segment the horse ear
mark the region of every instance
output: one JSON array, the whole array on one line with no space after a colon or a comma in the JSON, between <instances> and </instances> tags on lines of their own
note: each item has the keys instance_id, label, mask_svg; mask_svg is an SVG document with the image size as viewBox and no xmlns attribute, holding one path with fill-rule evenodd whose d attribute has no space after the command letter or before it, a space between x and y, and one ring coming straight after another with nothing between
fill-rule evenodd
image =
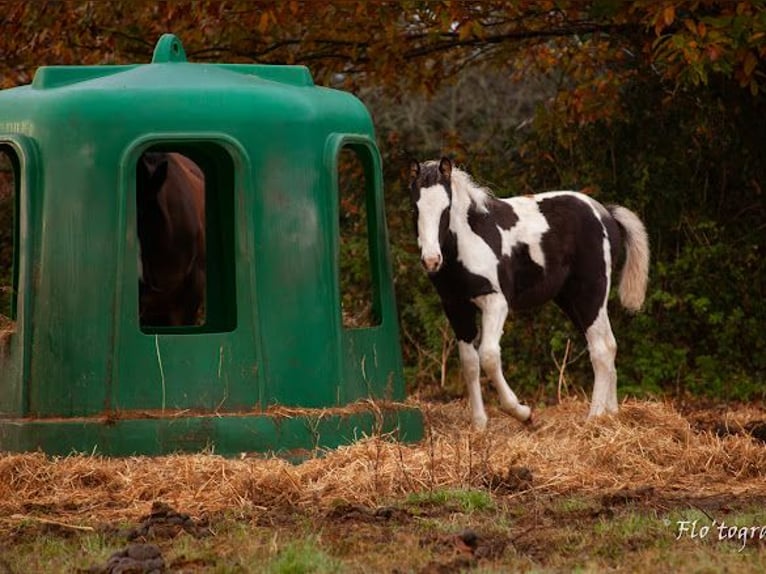
<instances>
[{"instance_id":1,"label":"horse ear","mask_svg":"<svg viewBox=\"0 0 766 574\"><path fill-rule=\"evenodd\" d=\"M167 178L169 166L166 154L154 152L145 152L138 161L137 172L137 183L138 187L151 195L158 194L164 183Z\"/></svg>"},{"instance_id":2,"label":"horse ear","mask_svg":"<svg viewBox=\"0 0 766 574\"><path fill-rule=\"evenodd\" d=\"M167 178L168 168L168 161L164 158L157 166L153 173L152 172L150 180L151 183L150 188L155 192L153 193L158 193Z\"/></svg>"},{"instance_id":3,"label":"horse ear","mask_svg":"<svg viewBox=\"0 0 766 574\"><path fill-rule=\"evenodd\" d=\"M151 175L145 158L141 157L137 163L136 175L137 185L138 189L145 189L147 186L151 178Z\"/></svg>"},{"instance_id":4,"label":"horse ear","mask_svg":"<svg viewBox=\"0 0 766 574\"><path fill-rule=\"evenodd\" d=\"M443 177L447 179L451 177L452 168L452 164L451 160L447 157L443 156L440 161L439 166L439 170Z\"/></svg>"},{"instance_id":5,"label":"horse ear","mask_svg":"<svg viewBox=\"0 0 766 574\"><path fill-rule=\"evenodd\" d=\"M420 165L418 161L413 158L410 162L410 183L414 182L419 177L420 173Z\"/></svg>"}]
</instances>

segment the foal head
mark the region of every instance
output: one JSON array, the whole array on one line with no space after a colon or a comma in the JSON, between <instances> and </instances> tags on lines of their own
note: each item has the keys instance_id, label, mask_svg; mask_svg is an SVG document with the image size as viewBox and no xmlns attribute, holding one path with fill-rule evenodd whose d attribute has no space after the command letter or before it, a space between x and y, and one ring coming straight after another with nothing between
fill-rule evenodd
<instances>
[{"instance_id":1,"label":"foal head","mask_svg":"<svg viewBox=\"0 0 766 574\"><path fill-rule=\"evenodd\" d=\"M415 161L411 162L410 181L410 193L415 212L416 228L418 243L421 253L421 262L428 273L435 273L439 271L443 263L442 246L449 233L449 214L452 198L452 188L451 184L452 162L444 156L439 162L431 161L421 164Z\"/></svg>"}]
</instances>

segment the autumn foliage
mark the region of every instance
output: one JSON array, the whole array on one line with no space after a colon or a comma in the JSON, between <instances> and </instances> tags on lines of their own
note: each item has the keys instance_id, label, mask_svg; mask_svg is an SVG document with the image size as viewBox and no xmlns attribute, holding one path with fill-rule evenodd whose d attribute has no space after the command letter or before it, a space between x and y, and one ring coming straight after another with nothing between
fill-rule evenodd
<instances>
[{"instance_id":1,"label":"autumn foliage","mask_svg":"<svg viewBox=\"0 0 766 574\"><path fill-rule=\"evenodd\" d=\"M165 31L180 36L190 60L306 64L318 83L354 91L372 108L386 170L387 208L404 335L403 346L414 384L430 382L450 360L448 335L433 296L416 267L406 202L400 198L400 162L404 155L452 154L502 194L572 186L632 206L647 220L655 254L647 313L638 319L616 318L621 368L631 392L700 392L726 396L764 396L757 382L766 375L766 346L762 334L766 271L762 262L766 234L764 198L766 113L766 8L759 2L696 0L622 2L615 0L424 1L222 1L168 2L115 0L111 2L4 2L0 8L0 86L29 83L38 65L149 62L155 41ZM549 396L552 373L558 375L564 325L551 310L532 323L523 318L506 337L506 359L519 366L509 376L528 391ZM588 384L585 358L569 368L572 379ZM448 106L467 108L479 104L463 117ZM443 104L445 122L432 119ZM524 105L511 105L521 93Z\"/></svg>"}]
</instances>

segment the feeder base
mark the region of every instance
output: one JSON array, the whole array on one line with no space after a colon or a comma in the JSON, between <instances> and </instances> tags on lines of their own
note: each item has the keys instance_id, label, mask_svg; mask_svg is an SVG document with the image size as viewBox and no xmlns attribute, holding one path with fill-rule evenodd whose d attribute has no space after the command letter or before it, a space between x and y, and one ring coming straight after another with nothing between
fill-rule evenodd
<instances>
[{"instance_id":1,"label":"feeder base","mask_svg":"<svg viewBox=\"0 0 766 574\"><path fill-rule=\"evenodd\" d=\"M277 409L255 414L217 414L146 416L121 416L117 418L96 417L64 419L23 418L15 419L0 419L0 451L24 452L41 451L53 455L67 455L75 453L95 454L108 456L159 455L206 452L228 456L240 456L252 453L271 453L290 458L306 457L324 449L331 449L370 435L390 435L393 439L405 442L416 442L423 438L423 414L414 407L399 405L381 407L377 405L373 408L301 409Z\"/></svg>"}]
</instances>

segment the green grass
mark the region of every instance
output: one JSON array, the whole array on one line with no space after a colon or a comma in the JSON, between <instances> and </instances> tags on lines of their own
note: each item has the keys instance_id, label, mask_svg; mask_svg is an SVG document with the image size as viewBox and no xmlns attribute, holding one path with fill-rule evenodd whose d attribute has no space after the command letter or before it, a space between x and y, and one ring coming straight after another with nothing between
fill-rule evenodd
<instances>
[{"instance_id":1,"label":"green grass","mask_svg":"<svg viewBox=\"0 0 766 574\"><path fill-rule=\"evenodd\" d=\"M598 501L584 496L573 495L552 501L552 506L556 512L567 514L572 513L576 513L596 510L600 505Z\"/></svg>"},{"instance_id":2,"label":"green grass","mask_svg":"<svg viewBox=\"0 0 766 574\"><path fill-rule=\"evenodd\" d=\"M10 568L12 572L74 572L80 569L86 569L90 566L97 563L103 563L118 547L112 547L103 535L96 533L63 535L47 533L26 538L21 544L0 546L0 556Z\"/></svg>"},{"instance_id":3,"label":"green grass","mask_svg":"<svg viewBox=\"0 0 766 574\"><path fill-rule=\"evenodd\" d=\"M434 506L453 507L465 513L490 510L495 507L492 497L487 491L469 489L465 490L461 489L436 489L438 490L428 491L410 494L406 499L406 503L411 506Z\"/></svg>"},{"instance_id":4,"label":"green grass","mask_svg":"<svg viewBox=\"0 0 766 574\"><path fill-rule=\"evenodd\" d=\"M324 574L342 571L342 565L340 561L321 549L319 544L313 536L304 539L291 542L281 549L264 569L270 574Z\"/></svg>"}]
</instances>

